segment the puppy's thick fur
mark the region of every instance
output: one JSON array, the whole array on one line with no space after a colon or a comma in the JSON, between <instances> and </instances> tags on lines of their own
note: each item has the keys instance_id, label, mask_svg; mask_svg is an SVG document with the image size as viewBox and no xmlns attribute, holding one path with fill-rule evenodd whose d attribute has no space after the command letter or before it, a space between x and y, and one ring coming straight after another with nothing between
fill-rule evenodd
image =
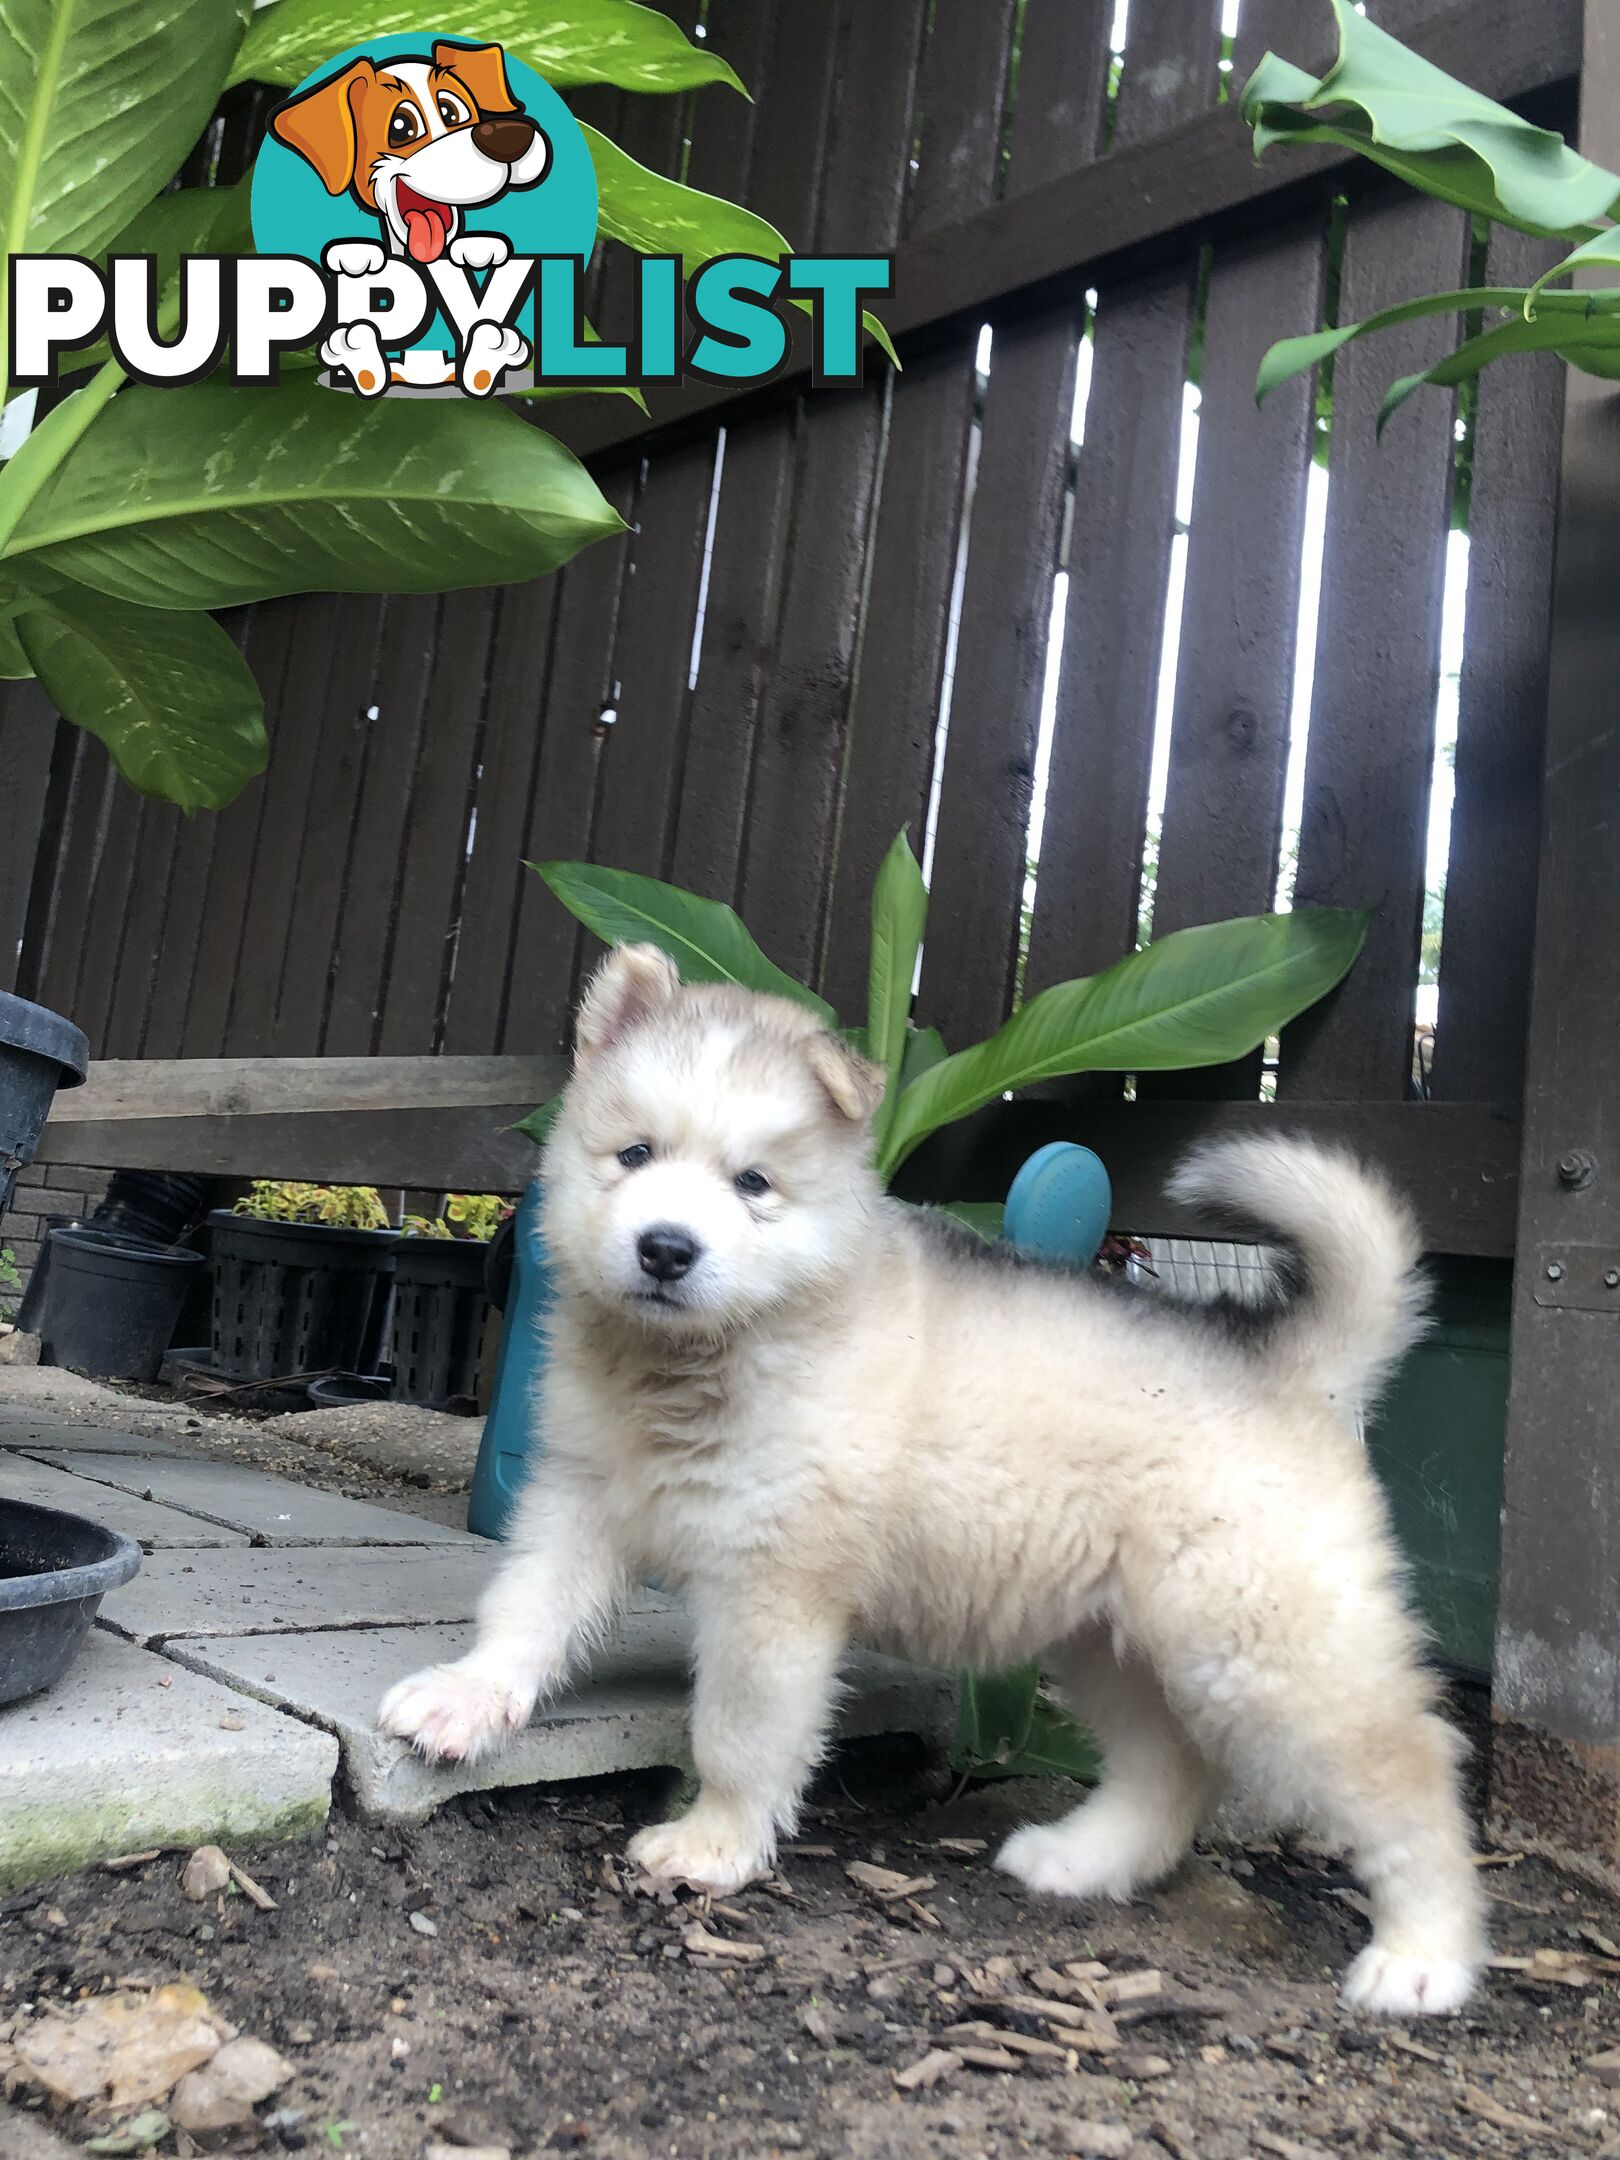
<instances>
[{"instance_id":1,"label":"puppy's thick fur","mask_svg":"<svg viewBox=\"0 0 1620 2160\"><path fill-rule=\"evenodd\" d=\"M767 1870L825 1740L841 1660L853 1639L938 1664L998 1668L1036 1655L1106 1752L1103 1783L1071 1816L1012 1836L999 1862L1033 1890L1121 1899L1172 1870L1227 1782L1347 1847L1373 1901L1374 1935L1346 1981L1349 2001L1398 2014L1451 2009L1467 1998L1485 1953L1482 1906L1457 1793L1458 1742L1436 1711L1379 1492L1353 1431L1353 1416L1423 1324L1412 1223L1382 1185L1341 1154L1263 1137L1209 1147L1180 1170L1177 1192L1285 1252L1283 1295L1260 1312L1191 1307L1017 1262L942 1219L885 1198L868 1163L878 1076L796 1005L723 988L686 988L652 948L627 948L603 963L581 1014L577 1068L546 1155L546 1233L560 1283L541 1417L545 1451L468 1657L401 1682L382 1705L382 1724L435 1758L470 1757L521 1725L643 1573L684 1585L695 1628L694 1750L702 1789L684 1817L640 1833L631 1852L654 1876L730 1891Z\"/></svg>"}]
</instances>

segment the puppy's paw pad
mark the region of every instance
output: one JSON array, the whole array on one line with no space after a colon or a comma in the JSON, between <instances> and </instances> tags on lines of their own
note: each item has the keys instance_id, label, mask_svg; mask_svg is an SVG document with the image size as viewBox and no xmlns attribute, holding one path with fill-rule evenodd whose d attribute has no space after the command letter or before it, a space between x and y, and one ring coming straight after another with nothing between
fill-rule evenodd
<instances>
[{"instance_id":1,"label":"puppy's paw pad","mask_svg":"<svg viewBox=\"0 0 1620 2160\"><path fill-rule=\"evenodd\" d=\"M995 1866L1015 1877L1034 1893L1079 1899L1126 1899L1131 1895L1133 1871L1128 1857L1109 1840L1075 1827L1028 1825L1013 1834L997 1854Z\"/></svg>"},{"instance_id":2,"label":"puppy's paw pad","mask_svg":"<svg viewBox=\"0 0 1620 2160\"><path fill-rule=\"evenodd\" d=\"M1404 2017L1445 2014L1459 2009L1471 1996L1477 1979L1476 1965L1460 1959L1389 1952L1372 1944L1357 1957L1346 1975L1342 1998L1348 2007L1385 2015Z\"/></svg>"},{"instance_id":3,"label":"puppy's paw pad","mask_svg":"<svg viewBox=\"0 0 1620 2160\"><path fill-rule=\"evenodd\" d=\"M530 1707L497 1680L452 1664L427 1669L397 1684L382 1701L377 1720L380 1729L410 1743L430 1761L470 1761L492 1749L527 1722Z\"/></svg>"},{"instance_id":4,"label":"puppy's paw pad","mask_svg":"<svg viewBox=\"0 0 1620 2160\"><path fill-rule=\"evenodd\" d=\"M528 358L529 344L520 333L509 327L481 321L470 333L460 369L461 387L470 395L487 396L496 388L504 371L521 365Z\"/></svg>"},{"instance_id":5,"label":"puppy's paw pad","mask_svg":"<svg viewBox=\"0 0 1620 2160\"><path fill-rule=\"evenodd\" d=\"M329 369L347 371L361 396L377 397L388 387L389 371L376 330L370 323L338 327L323 341L320 356Z\"/></svg>"},{"instance_id":6,"label":"puppy's paw pad","mask_svg":"<svg viewBox=\"0 0 1620 2160\"><path fill-rule=\"evenodd\" d=\"M504 263L509 259L511 248L505 237L498 234L480 233L464 235L452 241L447 250L450 260L459 267L474 270L486 270Z\"/></svg>"},{"instance_id":7,"label":"puppy's paw pad","mask_svg":"<svg viewBox=\"0 0 1620 2160\"><path fill-rule=\"evenodd\" d=\"M769 1872L772 1856L763 1846L713 1826L706 1826L683 1819L641 1830L628 1844L627 1855L632 1864L642 1869L655 1885L662 1887L682 1884L719 1894L729 1894Z\"/></svg>"}]
</instances>

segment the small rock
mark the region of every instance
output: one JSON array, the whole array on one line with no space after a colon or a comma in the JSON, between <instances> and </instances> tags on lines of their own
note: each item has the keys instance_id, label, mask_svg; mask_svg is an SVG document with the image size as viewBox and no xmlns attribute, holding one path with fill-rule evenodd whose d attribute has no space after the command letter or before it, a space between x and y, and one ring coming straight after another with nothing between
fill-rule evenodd
<instances>
[{"instance_id":1,"label":"small rock","mask_svg":"<svg viewBox=\"0 0 1620 2160\"><path fill-rule=\"evenodd\" d=\"M242 2037L227 2042L206 2065L183 2076L168 2101L168 2113L174 2125L192 2133L235 2128L252 2120L254 2108L294 2074L292 2067L276 2050L260 2040Z\"/></svg>"},{"instance_id":2,"label":"small rock","mask_svg":"<svg viewBox=\"0 0 1620 2160\"><path fill-rule=\"evenodd\" d=\"M809 2036L823 2046L832 2046L837 2038L836 2028L829 2014L820 2005L810 2004L801 2012L800 2021L802 2027Z\"/></svg>"},{"instance_id":3,"label":"small rock","mask_svg":"<svg viewBox=\"0 0 1620 2160\"><path fill-rule=\"evenodd\" d=\"M438 1926L426 1913L419 1911L412 1911L408 1917L410 1927L420 1935L431 1938L437 1936L439 1932Z\"/></svg>"},{"instance_id":4,"label":"small rock","mask_svg":"<svg viewBox=\"0 0 1620 2160\"><path fill-rule=\"evenodd\" d=\"M569 2120L561 2124L552 2134L548 2142L550 2148L560 2150L577 2150L587 2144L591 2137L590 2126L581 2121Z\"/></svg>"},{"instance_id":5,"label":"small rock","mask_svg":"<svg viewBox=\"0 0 1620 2160\"><path fill-rule=\"evenodd\" d=\"M1614 2087L1620 2086L1620 2049L1611 2049L1586 2059L1584 2066L1587 2071L1605 2086Z\"/></svg>"},{"instance_id":6,"label":"small rock","mask_svg":"<svg viewBox=\"0 0 1620 2160\"><path fill-rule=\"evenodd\" d=\"M402 2036L395 2034L390 2041L390 2059L398 2063L407 2060L411 2052L409 2043Z\"/></svg>"},{"instance_id":7,"label":"small rock","mask_svg":"<svg viewBox=\"0 0 1620 2160\"><path fill-rule=\"evenodd\" d=\"M1060 2143L1065 2151L1081 2156L1083 2160L1126 2160L1135 2142L1134 2133L1126 2127L1089 2121L1082 2121L1069 2124L1060 2131Z\"/></svg>"},{"instance_id":8,"label":"small rock","mask_svg":"<svg viewBox=\"0 0 1620 2160\"><path fill-rule=\"evenodd\" d=\"M179 1886L183 1895L193 1902L200 1902L223 1891L231 1879L230 1860L219 1846L210 1844L194 1849L181 1871Z\"/></svg>"},{"instance_id":9,"label":"small rock","mask_svg":"<svg viewBox=\"0 0 1620 2160\"><path fill-rule=\"evenodd\" d=\"M948 1989L954 1986L958 1976L955 1968L949 1964L939 1963L933 1967L931 1976L933 1984L939 1988Z\"/></svg>"},{"instance_id":10,"label":"small rock","mask_svg":"<svg viewBox=\"0 0 1620 2160\"><path fill-rule=\"evenodd\" d=\"M1167 2057L1144 2050L1126 2049L1111 2057L1108 2067L1113 2074L1139 2081L1150 2081L1172 2074L1174 2066Z\"/></svg>"},{"instance_id":11,"label":"small rock","mask_svg":"<svg viewBox=\"0 0 1620 2160\"><path fill-rule=\"evenodd\" d=\"M341 1978L338 1969L328 1963L316 1962L307 1966L307 1977L318 1984L334 1984Z\"/></svg>"},{"instance_id":12,"label":"small rock","mask_svg":"<svg viewBox=\"0 0 1620 2160\"><path fill-rule=\"evenodd\" d=\"M40 1363L41 1339L37 1334L28 1334L14 1329L0 1337L0 1365L24 1367L38 1367Z\"/></svg>"},{"instance_id":13,"label":"small rock","mask_svg":"<svg viewBox=\"0 0 1620 2160\"><path fill-rule=\"evenodd\" d=\"M866 1993L871 2000L882 2002L891 2002L900 1998L904 1991L904 1983L900 1977L891 1973L880 1973L871 1977L866 1983Z\"/></svg>"}]
</instances>

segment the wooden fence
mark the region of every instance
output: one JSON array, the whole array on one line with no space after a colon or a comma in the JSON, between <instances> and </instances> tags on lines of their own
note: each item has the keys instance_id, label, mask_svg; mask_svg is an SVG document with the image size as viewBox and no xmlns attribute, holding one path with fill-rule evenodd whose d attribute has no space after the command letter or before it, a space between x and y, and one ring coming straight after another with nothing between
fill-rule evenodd
<instances>
[{"instance_id":1,"label":"wooden fence","mask_svg":"<svg viewBox=\"0 0 1620 2160\"><path fill-rule=\"evenodd\" d=\"M1116 97L1109 94L1110 0L710 0L704 29L756 93L657 100L591 92L584 102L644 160L751 203L804 245L896 251L900 375L875 360L860 391L671 392L650 424L611 398L557 409L631 529L547 581L431 599L312 598L260 606L239 625L270 710L271 769L224 814L188 820L117 785L97 744L63 730L44 779L18 987L77 1018L102 1059L556 1053L564 1046L585 943L522 862L572 854L671 877L736 904L775 960L860 1010L871 875L898 827L932 828L932 907L918 1013L959 1043L996 1025L1019 990L1020 919L1055 578L1068 579L1044 824L1022 991L1108 963L1136 936L1185 382L1196 368L1202 416L1153 923L1156 931L1269 905L1277 882L1312 403L1303 381L1254 408L1254 365L1270 338L1322 320L1336 192L1344 191L1340 318L1470 273L1467 220L1327 158L1257 168L1228 90L1272 41L1292 51L1327 12L1247 0L1225 69L1219 0L1137 9ZM1414 1101L1410 1069L1446 535L1456 462L1450 401L1419 398L1376 443L1371 420L1385 382L1441 352L1454 326L1441 321L1344 354L1335 377L1325 565L1296 886L1300 901L1373 904L1369 947L1342 993L1288 1033L1276 1081L1280 1114L1347 1131L1393 1161L1416 1191L1438 1247L1510 1251L1535 878L1540 726L1561 373L1551 360L1488 376L1474 428L1470 599L1434 1100ZM1384 17L1487 87L1568 111L1580 40L1572 6L1391 4ZM1143 1188L1192 1125L1260 1114L1252 1068L1155 1085L1139 1105L1091 1088L1087 1114ZM1073 1115L1049 1102L958 1134L919 1169L988 1192L1029 1136ZM1070 439L1082 338L1092 374L1083 448ZM611 332L627 290L610 260L594 308ZM226 164L251 151L253 109L224 122ZM1520 275L1538 247L1510 239L1492 275ZM976 365L982 323L994 329L989 377Z\"/></svg>"}]
</instances>

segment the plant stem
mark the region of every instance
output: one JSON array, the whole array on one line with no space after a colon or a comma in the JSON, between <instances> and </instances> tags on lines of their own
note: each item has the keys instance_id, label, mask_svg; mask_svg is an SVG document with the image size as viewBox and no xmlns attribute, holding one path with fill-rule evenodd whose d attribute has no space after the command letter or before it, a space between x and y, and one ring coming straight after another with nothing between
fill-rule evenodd
<instances>
[{"instance_id":1,"label":"plant stem","mask_svg":"<svg viewBox=\"0 0 1620 2160\"><path fill-rule=\"evenodd\" d=\"M9 554L17 527L47 481L127 378L119 362L109 359L86 386L69 397L37 426L0 472L0 558Z\"/></svg>"}]
</instances>

